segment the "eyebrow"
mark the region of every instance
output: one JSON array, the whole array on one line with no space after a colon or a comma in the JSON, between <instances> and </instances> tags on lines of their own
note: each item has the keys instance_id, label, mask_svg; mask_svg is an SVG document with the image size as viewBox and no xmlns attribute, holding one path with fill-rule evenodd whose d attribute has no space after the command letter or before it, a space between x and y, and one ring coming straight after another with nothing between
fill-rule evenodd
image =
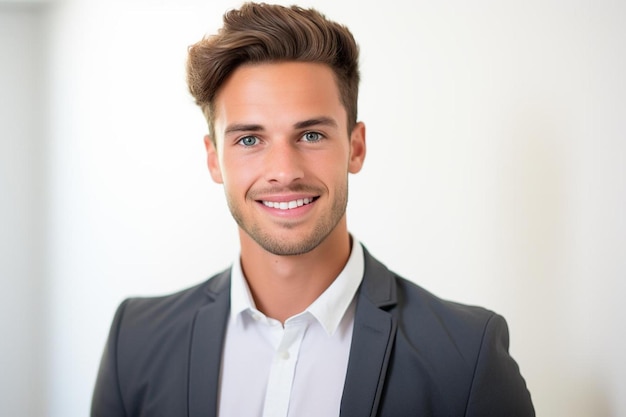
<instances>
[{"instance_id":1,"label":"eyebrow","mask_svg":"<svg viewBox=\"0 0 626 417\"><path fill-rule=\"evenodd\" d=\"M225 131L225 134L235 133L238 132L253 131L255 132L264 130L263 126L262 126L258 124L232 124L227 127Z\"/></svg>"},{"instance_id":2,"label":"eyebrow","mask_svg":"<svg viewBox=\"0 0 626 417\"><path fill-rule=\"evenodd\" d=\"M292 126L296 129L303 129L315 126L327 126L337 128L338 126L337 122L333 119L329 117L319 117L297 122ZM228 134L240 132L259 132L265 130L263 126L259 124L235 124L229 125L225 131L225 134Z\"/></svg>"},{"instance_id":3,"label":"eyebrow","mask_svg":"<svg viewBox=\"0 0 626 417\"><path fill-rule=\"evenodd\" d=\"M327 126L337 128L338 126L337 122L333 119L328 117L318 117L320 118L315 118L299 122L294 124L294 128L299 129L307 128L315 126Z\"/></svg>"}]
</instances>

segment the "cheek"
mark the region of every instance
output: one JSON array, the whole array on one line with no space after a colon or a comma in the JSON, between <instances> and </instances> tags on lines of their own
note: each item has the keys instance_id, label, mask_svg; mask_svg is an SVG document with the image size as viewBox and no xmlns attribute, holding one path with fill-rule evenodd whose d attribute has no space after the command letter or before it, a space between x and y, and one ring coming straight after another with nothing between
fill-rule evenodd
<instances>
[{"instance_id":1,"label":"cheek","mask_svg":"<svg viewBox=\"0 0 626 417\"><path fill-rule=\"evenodd\" d=\"M256 169L252 161L246 161L223 158L221 162L222 170L222 177L224 186L230 194L243 191L245 193L254 183L256 176Z\"/></svg>"},{"instance_id":2,"label":"cheek","mask_svg":"<svg viewBox=\"0 0 626 417\"><path fill-rule=\"evenodd\" d=\"M343 187L347 180L349 171L349 166L347 158L337 158L336 156L327 159L324 163L317 163L315 170L319 178L326 182L329 187Z\"/></svg>"}]
</instances>

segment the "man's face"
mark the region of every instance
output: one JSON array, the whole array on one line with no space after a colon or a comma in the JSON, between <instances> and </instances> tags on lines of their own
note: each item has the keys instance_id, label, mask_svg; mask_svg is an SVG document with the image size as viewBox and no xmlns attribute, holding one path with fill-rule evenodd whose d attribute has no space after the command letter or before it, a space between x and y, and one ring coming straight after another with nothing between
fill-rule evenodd
<instances>
[{"instance_id":1,"label":"man's face","mask_svg":"<svg viewBox=\"0 0 626 417\"><path fill-rule=\"evenodd\" d=\"M365 154L365 127L359 123L348 135L346 111L341 103L338 89L331 69L323 64L287 62L247 65L238 68L223 85L215 100L215 145L206 137L208 164L213 180L223 184L228 204L232 214L242 231L242 239L251 239L267 251L279 255L295 255L309 252L321 243L338 227L345 227L345 213L348 189L348 173L357 173L361 168Z\"/></svg>"}]
</instances>

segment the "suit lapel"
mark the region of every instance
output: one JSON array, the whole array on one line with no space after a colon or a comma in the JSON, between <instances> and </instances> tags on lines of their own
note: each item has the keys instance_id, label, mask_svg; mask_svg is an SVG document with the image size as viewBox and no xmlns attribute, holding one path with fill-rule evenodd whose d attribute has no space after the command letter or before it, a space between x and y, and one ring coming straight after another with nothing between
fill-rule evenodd
<instances>
[{"instance_id":1,"label":"suit lapel","mask_svg":"<svg viewBox=\"0 0 626 417\"><path fill-rule=\"evenodd\" d=\"M377 411L386 373L388 363L396 332L396 323L392 315L382 308L396 305L396 291L395 282L390 271L377 261L364 249L365 261L365 271L357 302L354 327L349 361L341 404L340 417L350 417L375 416Z\"/></svg>"},{"instance_id":2,"label":"suit lapel","mask_svg":"<svg viewBox=\"0 0 626 417\"><path fill-rule=\"evenodd\" d=\"M396 321L384 308L396 305L396 287L391 272L371 256L364 247L365 263L365 273L358 297L352 341L349 361L341 404L340 417L350 417L375 416L377 411L396 330ZM194 320L190 348L189 371L189 417L215 417L217 413L218 391L222 350L226 325L230 307L230 269L209 281L207 292L210 301L197 312Z\"/></svg>"},{"instance_id":3,"label":"suit lapel","mask_svg":"<svg viewBox=\"0 0 626 417\"><path fill-rule=\"evenodd\" d=\"M218 391L222 349L230 302L230 269L209 281L207 291L210 302L198 310L194 320L190 348L189 371L189 390L188 394L189 408L189 417L215 417L217 413Z\"/></svg>"}]
</instances>

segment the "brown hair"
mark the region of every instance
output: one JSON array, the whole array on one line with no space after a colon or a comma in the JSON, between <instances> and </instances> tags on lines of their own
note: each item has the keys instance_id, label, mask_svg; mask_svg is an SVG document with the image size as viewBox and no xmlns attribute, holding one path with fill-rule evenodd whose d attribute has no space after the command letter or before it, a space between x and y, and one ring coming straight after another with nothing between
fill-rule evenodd
<instances>
[{"instance_id":1,"label":"brown hair","mask_svg":"<svg viewBox=\"0 0 626 417\"><path fill-rule=\"evenodd\" d=\"M347 125L350 132L356 123L359 79L358 60L358 47L350 31L344 26L329 20L315 9L306 9L296 6L287 7L276 5L245 3L240 9L228 11L223 18L224 25L216 35L205 37L197 43L189 47L189 54L187 64L187 83L191 93L207 118L211 140L215 141L213 128L214 116L214 101L219 89L233 71L242 64L253 63L293 61L321 63L328 65L334 72L342 102L348 115Z\"/></svg>"}]
</instances>

